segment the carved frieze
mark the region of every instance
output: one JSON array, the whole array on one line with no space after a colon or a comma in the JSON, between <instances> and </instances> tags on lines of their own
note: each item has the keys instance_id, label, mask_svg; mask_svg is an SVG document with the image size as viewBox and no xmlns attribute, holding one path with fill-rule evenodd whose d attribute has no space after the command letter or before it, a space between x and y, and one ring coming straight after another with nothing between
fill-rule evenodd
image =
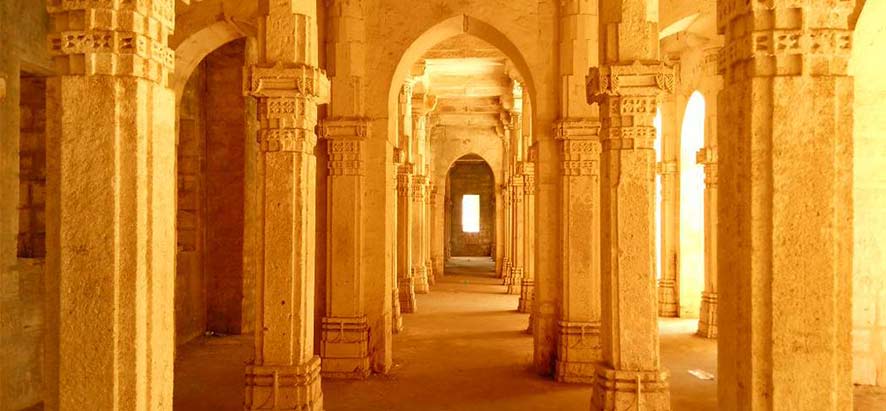
<instances>
[{"instance_id":1,"label":"carved frieze","mask_svg":"<svg viewBox=\"0 0 886 411\"><path fill-rule=\"evenodd\" d=\"M718 22L720 34L726 34L726 44L720 53L719 71L730 81L738 81L750 77L795 76L801 75L824 76L846 76L852 45L852 31L848 23L856 5L856 0L839 0L825 6L771 6L764 2L749 2L742 0L725 0L718 2Z\"/></svg>"},{"instance_id":2,"label":"carved frieze","mask_svg":"<svg viewBox=\"0 0 886 411\"><path fill-rule=\"evenodd\" d=\"M168 47L168 38L174 28L174 0L128 0L117 2L94 0L50 0L47 5L53 31L47 36L50 55L54 57L57 71L63 75L105 75L138 77L166 85L175 62L174 51Z\"/></svg>"},{"instance_id":3,"label":"carved frieze","mask_svg":"<svg viewBox=\"0 0 886 411\"><path fill-rule=\"evenodd\" d=\"M673 69L659 62L651 64L636 61L630 64L615 65L591 68L587 77L587 102L592 103L602 103L607 96L658 96L662 91L670 93L674 91L675 81Z\"/></svg>"},{"instance_id":4,"label":"carved frieze","mask_svg":"<svg viewBox=\"0 0 886 411\"><path fill-rule=\"evenodd\" d=\"M309 100L315 104L323 104L328 103L330 92L330 83L324 70L314 67L303 65L287 65L279 62L272 66L254 65L245 69L244 76L244 94L260 98L279 98L290 99L297 98Z\"/></svg>"}]
</instances>

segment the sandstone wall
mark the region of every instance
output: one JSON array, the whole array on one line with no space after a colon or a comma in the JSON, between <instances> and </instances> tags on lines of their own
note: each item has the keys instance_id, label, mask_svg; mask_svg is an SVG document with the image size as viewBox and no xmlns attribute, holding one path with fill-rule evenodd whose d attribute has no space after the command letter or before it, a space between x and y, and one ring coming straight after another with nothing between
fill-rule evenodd
<instances>
[{"instance_id":1,"label":"sandstone wall","mask_svg":"<svg viewBox=\"0 0 886 411\"><path fill-rule=\"evenodd\" d=\"M449 194L445 204L451 211L450 244L451 256L494 256L496 200L494 178L491 170L485 162L458 164L451 169L449 175ZM462 226L463 205L462 201L464 195L480 195L480 231L476 233L465 233Z\"/></svg>"},{"instance_id":2,"label":"sandstone wall","mask_svg":"<svg viewBox=\"0 0 886 411\"><path fill-rule=\"evenodd\" d=\"M178 163L177 212L177 266L175 296L176 324L176 343L182 344L203 333L206 328L206 294L203 270L204 247L203 240L205 217L203 212L205 147L205 98L206 80L205 65L201 64L193 73L185 88L179 107L179 126L177 159Z\"/></svg>"},{"instance_id":3,"label":"sandstone wall","mask_svg":"<svg viewBox=\"0 0 886 411\"><path fill-rule=\"evenodd\" d=\"M207 329L223 333L239 334L241 330L241 308L243 301L243 264L244 190L246 114L245 102L242 93L242 69L244 65L245 40L236 40L220 48L206 58L207 83L206 92L206 161L205 165L206 197L205 205L206 221L204 269L207 281Z\"/></svg>"},{"instance_id":4,"label":"sandstone wall","mask_svg":"<svg viewBox=\"0 0 886 411\"><path fill-rule=\"evenodd\" d=\"M855 235L853 267L853 379L857 384L886 386L886 174L883 170L886 163L886 118L883 114L882 104L886 99L886 79L882 74L882 48L886 41L886 22L881 17L886 14L886 2L868 1L861 14L856 31L851 68L855 78L854 132L855 167L854 172L854 227Z\"/></svg>"},{"instance_id":5,"label":"sandstone wall","mask_svg":"<svg viewBox=\"0 0 886 411\"><path fill-rule=\"evenodd\" d=\"M51 63L48 56L45 37L48 24L44 0L8 0L0 2L0 410L18 410L40 403L43 398L43 349L42 340L46 319L43 303L44 278L43 259L45 252L44 239L45 133L45 82L39 77L51 74Z\"/></svg>"}]
</instances>

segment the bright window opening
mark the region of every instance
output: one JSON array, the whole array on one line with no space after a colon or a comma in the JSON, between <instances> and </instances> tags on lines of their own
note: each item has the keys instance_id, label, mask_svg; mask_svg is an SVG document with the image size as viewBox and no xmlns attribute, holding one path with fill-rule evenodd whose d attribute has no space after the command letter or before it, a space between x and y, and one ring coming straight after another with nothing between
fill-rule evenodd
<instances>
[{"instance_id":1,"label":"bright window opening","mask_svg":"<svg viewBox=\"0 0 886 411\"><path fill-rule=\"evenodd\" d=\"M462 199L462 228L464 233L479 233L480 229L480 195L464 195Z\"/></svg>"}]
</instances>

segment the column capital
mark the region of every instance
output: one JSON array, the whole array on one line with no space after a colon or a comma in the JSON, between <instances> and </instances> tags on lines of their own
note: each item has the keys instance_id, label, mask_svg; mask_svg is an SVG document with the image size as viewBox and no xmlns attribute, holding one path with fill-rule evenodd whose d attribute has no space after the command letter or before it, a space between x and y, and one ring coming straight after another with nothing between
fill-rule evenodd
<instances>
[{"instance_id":1,"label":"column capital","mask_svg":"<svg viewBox=\"0 0 886 411\"><path fill-rule=\"evenodd\" d=\"M367 139L371 134L371 120L366 118L356 117L338 118L323 120L320 126L320 137L331 140L357 140L361 141Z\"/></svg>"},{"instance_id":2,"label":"column capital","mask_svg":"<svg viewBox=\"0 0 886 411\"><path fill-rule=\"evenodd\" d=\"M698 150L696 154L696 163L701 165L718 164L718 154L717 147L711 146L707 146Z\"/></svg>"},{"instance_id":3,"label":"column capital","mask_svg":"<svg viewBox=\"0 0 886 411\"><path fill-rule=\"evenodd\" d=\"M364 164L362 156L363 142L370 133L370 120L363 118L338 118L329 120L324 120L319 128L321 137L328 140L328 168L331 176L356 176L363 175L364 169Z\"/></svg>"},{"instance_id":4,"label":"column capital","mask_svg":"<svg viewBox=\"0 0 886 411\"><path fill-rule=\"evenodd\" d=\"M633 97L646 96L657 97L662 92L673 93L675 85L674 73L672 68L659 61L647 62L636 61L632 63L589 68L587 79L587 100L589 104L603 103L606 97L617 96L629 96ZM637 114L637 111L610 114ZM655 107L652 107L652 115L655 115ZM634 107L639 110L644 107Z\"/></svg>"},{"instance_id":5,"label":"column capital","mask_svg":"<svg viewBox=\"0 0 886 411\"><path fill-rule=\"evenodd\" d=\"M257 64L246 68L244 74L244 95L260 98L299 98L311 100L315 104L327 104L330 96L330 82L324 70L315 67L304 65L278 62L272 65L264 64Z\"/></svg>"},{"instance_id":6,"label":"column capital","mask_svg":"<svg viewBox=\"0 0 886 411\"><path fill-rule=\"evenodd\" d=\"M102 75L143 78L167 86L170 73L174 70L175 54L168 46L168 37L174 31L175 5L173 0L153 0L140 2L136 5L122 5L120 1L106 2L82 2L53 0L48 2L47 9L50 16L52 29L48 36L49 53L54 59L56 69L60 75L74 75L87 76Z\"/></svg>"},{"instance_id":7,"label":"column capital","mask_svg":"<svg viewBox=\"0 0 886 411\"><path fill-rule=\"evenodd\" d=\"M601 123L598 119L590 118L568 118L555 121L553 128L554 137L558 140L590 140L599 139L600 133Z\"/></svg>"},{"instance_id":8,"label":"column capital","mask_svg":"<svg viewBox=\"0 0 886 411\"><path fill-rule=\"evenodd\" d=\"M816 76L846 76L852 45L852 30L848 24L856 6L856 0L830 1L811 1L809 5L797 6L770 6L766 3L737 0L720 0L718 4L718 31L726 36L726 44L720 52L719 69L721 74L731 81L752 77L795 76L807 75ZM742 28L728 31L727 27Z\"/></svg>"}]
</instances>

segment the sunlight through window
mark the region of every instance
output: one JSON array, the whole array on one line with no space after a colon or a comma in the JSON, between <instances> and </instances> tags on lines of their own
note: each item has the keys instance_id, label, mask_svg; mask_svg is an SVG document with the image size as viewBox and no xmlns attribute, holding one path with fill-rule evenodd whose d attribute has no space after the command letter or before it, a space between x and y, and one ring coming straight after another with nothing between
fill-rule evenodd
<instances>
[{"instance_id":1,"label":"sunlight through window","mask_svg":"<svg viewBox=\"0 0 886 411\"><path fill-rule=\"evenodd\" d=\"M479 233L480 229L480 195L464 195L462 199L462 224L463 232L468 233Z\"/></svg>"}]
</instances>

